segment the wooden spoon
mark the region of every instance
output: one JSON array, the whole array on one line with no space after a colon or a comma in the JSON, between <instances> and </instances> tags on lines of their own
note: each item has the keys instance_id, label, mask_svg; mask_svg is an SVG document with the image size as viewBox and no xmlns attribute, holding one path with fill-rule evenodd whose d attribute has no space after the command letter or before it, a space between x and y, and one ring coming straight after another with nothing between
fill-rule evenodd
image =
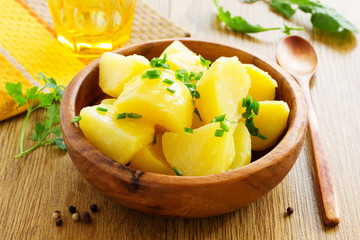
<instances>
[{"instance_id":1,"label":"wooden spoon","mask_svg":"<svg viewBox=\"0 0 360 240\"><path fill-rule=\"evenodd\" d=\"M337 201L327 161L328 161L328 157L326 153L326 149L312 102L309 89L310 80L317 69L318 62L316 53L314 49L308 41L298 36L288 36L281 40L277 48L276 57L279 64L283 67L296 79L303 91L308 108L308 115L310 135L314 158L316 178L322 207L322 212L325 225L332 227L338 225L340 221Z\"/></svg>"}]
</instances>

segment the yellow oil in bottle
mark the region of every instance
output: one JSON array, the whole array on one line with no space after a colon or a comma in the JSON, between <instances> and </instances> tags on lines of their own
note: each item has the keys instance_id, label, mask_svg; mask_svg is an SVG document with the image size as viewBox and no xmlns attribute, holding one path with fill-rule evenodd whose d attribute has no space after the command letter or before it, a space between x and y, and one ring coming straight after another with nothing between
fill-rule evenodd
<instances>
[{"instance_id":1,"label":"yellow oil in bottle","mask_svg":"<svg viewBox=\"0 0 360 240\"><path fill-rule=\"evenodd\" d=\"M123 45L130 37L134 15L136 0L52 0L48 0L50 10L53 20L58 40L65 46L78 56L89 56L89 57L101 55L103 52L112 50Z\"/></svg>"}]
</instances>

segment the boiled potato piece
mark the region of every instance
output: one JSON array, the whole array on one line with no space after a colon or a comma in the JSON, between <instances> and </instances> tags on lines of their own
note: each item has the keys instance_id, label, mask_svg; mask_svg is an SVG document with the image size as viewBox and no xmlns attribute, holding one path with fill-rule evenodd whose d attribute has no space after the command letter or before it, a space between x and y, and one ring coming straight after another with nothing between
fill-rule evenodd
<instances>
[{"instance_id":1,"label":"boiled potato piece","mask_svg":"<svg viewBox=\"0 0 360 240\"><path fill-rule=\"evenodd\" d=\"M260 104L259 113L254 119L255 126L259 129L259 132L263 135L267 137L267 139L263 140L255 136L251 136L252 150L259 151L264 150L274 145L285 129L287 125L287 122L290 110L287 104L283 101L262 101L258 103Z\"/></svg>"},{"instance_id":2,"label":"boiled potato piece","mask_svg":"<svg viewBox=\"0 0 360 240\"><path fill-rule=\"evenodd\" d=\"M251 81L243 64L239 61L237 57L233 57L229 58L225 57L221 57L212 64L210 68L206 71L198 82L197 89L200 94L200 97L196 103L202 118L205 123L210 123L214 117L226 114L227 119L236 121L240 118L241 114L238 109L240 108L242 99L247 96Z\"/></svg>"},{"instance_id":3,"label":"boiled potato piece","mask_svg":"<svg viewBox=\"0 0 360 240\"><path fill-rule=\"evenodd\" d=\"M162 134L157 134L154 142L150 144L143 147L133 158L129 166L131 168L146 172L150 172L171 175L175 175L175 173L172 169L169 164L166 160L163 154L162 147Z\"/></svg>"},{"instance_id":4,"label":"boiled potato piece","mask_svg":"<svg viewBox=\"0 0 360 240\"><path fill-rule=\"evenodd\" d=\"M124 85L134 77L142 73L146 69L150 68L149 61L145 57L138 55L125 56L109 52L105 52L100 60L99 67L100 76L99 74L99 85L103 92L113 97L118 97L121 93L123 91Z\"/></svg>"},{"instance_id":5,"label":"boiled potato piece","mask_svg":"<svg viewBox=\"0 0 360 240\"><path fill-rule=\"evenodd\" d=\"M128 112L138 113L155 124L162 126L169 131L180 132L184 131L184 127L191 127L193 108L192 97L187 87L181 82L175 79L173 71L167 70L159 69L162 73L160 78L153 79L137 77L128 84L122 93L118 98L115 104L116 111L117 113ZM162 82L166 79L170 79L174 82L172 85ZM170 92L167 88L171 88L174 92Z\"/></svg>"},{"instance_id":6,"label":"boiled potato piece","mask_svg":"<svg viewBox=\"0 0 360 240\"><path fill-rule=\"evenodd\" d=\"M180 52L184 52L189 54L196 55L196 54L186 47L184 44L177 40L176 40L170 44L163 52L160 57L161 58L163 58L165 53L168 55Z\"/></svg>"},{"instance_id":7,"label":"boiled potato piece","mask_svg":"<svg viewBox=\"0 0 360 240\"><path fill-rule=\"evenodd\" d=\"M163 141L163 151L166 159L174 169L175 166L184 176L197 176L215 174L226 171L232 163L235 153L232 131L226 132L225 131L222 137L215 137L215 131L220 128L218 123L211 123L192 131L194 133L189 133L184 131L176 133L170 132L164 133L162 141Z\"/></svg>"},{"instance_id":8,"label":"boiled potato piece","mask_svg":"<svg viewBox=\"0 0 360 240\"><path fill-rule=\"evenodd\" d=\"M258 100L256 101L274 100L275 98L275 90L278 85L276 81L266 72L251 64L244 64L245 67L250 77L251 81L251 85L249 91L249 95L253 97L252 98Z\"/></svg>"},{"instance_id":9,"label":"boiled potato piece","mask_svg":"<svg viewBox=\"0 0 360 240\"><path fill-rule=\"evenodd\" d=\"M206 66L203 66L202 64L199 56L186 52L177 52L179 53L175 53L167 55L167 62L165 63L169 64L171 70L175 71L178 69L184 69L188 71L189 73L192 71L196 73L207 70Z\"/></svg>"},{"instance_id":10,"label":"boiled potato piece","mask_svg":"<svg viewBox=\"0 0 360 240\"><path fill-rule=\"evenodd\" d=\"M128 118L116 120L114 113L114 105L104 104L97 105L83 108L80 113L81 119L79 123L80 128L85 136L92 145L108 157L122 164L127 164L135 154L139 152L141 148L152 142L154 134L154 124L153 124L142 119L132 119ZM97 111L98 106L109 110L107 112Z\"/></svg>"},{"instance_id":11,"label":"boiled potato piece","mask_svg":"<svg viewBox=\"0 0 360 240\"><path fill-rule=\"evenodd\" d=\"M239 122L235 129L234 133L233 133L235 149L235 156L233 160L232 164L229 169L234 169L239 168L248 164L251 162L251 140L250 135L247 128L244 123L245 122Z\"/></svg>"}]
</instances>

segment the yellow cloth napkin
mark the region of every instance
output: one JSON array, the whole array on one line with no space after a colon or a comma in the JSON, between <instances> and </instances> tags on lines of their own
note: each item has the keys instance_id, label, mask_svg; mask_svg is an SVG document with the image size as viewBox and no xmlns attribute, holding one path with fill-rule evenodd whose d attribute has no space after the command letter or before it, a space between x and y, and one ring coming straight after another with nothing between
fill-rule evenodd
<instances>
[{"instance_id":1,"label":"yellow cloth napkin","mask_svg":"<svg viewBox=\"0 0 360 240\"><path fill-rule=\"evenodd\" d=\"M5 86L6 82L22 82L24 93L26 88L34 86L39 86L44 83L36 81L39 72L44 73L47 77L52 77L60 84L67 86L75 74L85 66L86 62L79 59L73 56L56 41L54 29L44 21L24 2L20 0L0 0L1 7L0 16L0 121L11 117L26 110L25 106L19 108L13 99L6 94Z\"/></svg>"}]
</instances>

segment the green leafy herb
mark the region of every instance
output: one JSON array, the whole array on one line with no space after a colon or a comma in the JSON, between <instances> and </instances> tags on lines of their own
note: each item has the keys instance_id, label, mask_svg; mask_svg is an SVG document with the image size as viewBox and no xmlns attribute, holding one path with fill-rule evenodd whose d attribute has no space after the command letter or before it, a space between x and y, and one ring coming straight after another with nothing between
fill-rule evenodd
<instances>
[{"instance_id":1,"label":"green leafy herb","mask_svg":"<svg viewBox=\"0 0 360 240\"><path fill-rule=\"evenodd\" d=\"M151 67L156 68L154 67L161 68L170 69L169 65L167 64L166 63L167 59L166 61L167 54L165 53L163 58L161 59L156 57L151 60L150 63Z\"/></svg>"},{"instance_id":2,"label":"green leafy herb","mask_svg":"<svg viewBox=\"0 0 360 240\"><path fill-rule=\"evenodd\" d=\"M184 127L185 132L189 133L193 133L193 129L185 127L185 129Z\"/></svg>"},{"instance_id":3,"label":"green leafy herb","mask_svg":"<svg viewBox=\"0 0 360 240\"><path fill-rule=\"evenodd\" d=\"M127 113L127 117L130 118L141 118L142 116L142 115L134 113Z\"/></svg>"},{"instance_id":4,"label":"green leafy herb","mask_svg":"<svg viewBox=\"0 0 360 240\"><path fill-rule=\"evenodd\" d=\"M175 167L173 169L176 175L179 176L183 176L183 175L180 170Z\"/></svg>"},{"instance_id":5,"label":"green leafy herb","mask_svg":"<svg viewBox=\"0 0 360 240\"><path fill-rule=\"evenodd\" d=\"M148 69L145 73L145 74L142 75L142 79L147 78L151 79L155 79L160 78L161 75L161 71L157 69L151 69L149 71Z\"/></svg>"},{"instance_id":6,"label":"green leafy herb","mask_svg":"<svg viewBox=\"0 0 360 240\"><path fill-rule=\"evenodd\" d=\"M201 122L203 121L197 108L196 109L195 107L194 112L198 117Z\"/></svg>"},{"instance_id":7,"label":"green leafy herb","mask_svg":"<svg viewBox=\"0 0 360 240\"><path fill-rule=\"evenodd\" d=\"M242 117L245 118L245 125L249 131L250 134L254 136L256 136L264 140L268 138L260 133L259 134L259 129L255 127L254 119L256 115L258 115L260 109L260 105L259 104L255 99L253 101L251 96L246 97L248 98L243 98L242 104L243 105L241 106L246 108L246 110L243 114L242 112Z\"/></svg>"},{"instance_id":8,"label":"green leafy herb","mask_svg":"<svg viewBox=\"0 0 360 240\"><path fill-rule=\"evenodd\" d=\"M37 87L33 87L26 90L24 96L22 92L22 83L13 83L7 82L5 88L8 95L13 97L15 101L20 107L26 104L27 108L27 113L21 129L20 138L19 153L14 158L19 158L39 147L48 144L54 144L63 150L66 150L65 146L63 142L61 130L58 124L60 122L59 113L59 106L56 102L60 102L64 91L65 87L61 85L57 85L56 81L52 78L47 78L44 74L40 73L38 79L44 80L45 86L40 89ZM47 108L46 118L43 123L39 122L35 123L34 132L30 134L30 139L38 142L34 146L24 151L24 144L25 132L28 120L32 112L40 108ZM51 134L56 135L56 138L45 139ZM53 91L47 94L42 91L46 89L53 90Z\"/></svg>"},{"instance_id":9,"label":"green leafy herb","mask_svg":"<svg viewBox=\"0 0 360 240\"><path fill-rule=\"evenodd\" d=\"M217 129L215 132L215 136L218 137L222 137L224 134L224 130L220 129Z\"/></svg>"},{"instance_id":10,"label":"green leafy herb","mask_svg":"<svg viewBox=\"0 0 360 240\"><path fill-rule=\"evenodd\" d=\"M303 29L298 27L294 28L286 26L282 27L265 28L257 24L252 24L248 22L243 18L239 16L232 17L230 12L228 11L224 12L223 7L221 7L218 0L213 0L218 10L218 18L222 21L230 28L235 31L242 33L255 33L267 31L272 30L282 30L285 34L290 34L290 30L301 30Z\"/></svg>"},{"instance_id":11,"label":"green leafy herb","mask_svg":"<svg viewBox=\"0 0 360 240\"><path fill-rule=\"evenodd\" d=\"M119 113L121 114L117 114L116 117L117 120L126 118L126 113Z\"/></svg>"},{"instance_id":12,"label":"green leafy herb","mask_svg":"<svg viewBox=\"0 0 360 240\"><path fill-rule=\"evenodd\" d=\"M109 110L105 108L99 106L99 107L96 108L97 111L103 112L107 112Z\"/></svg>"},{"instance_id":13,"label":"green leafy herb","mask_svg":"<svg viewBox=\"0 0 360 240\"><path fill-rule=\"evenodd\" d=\"M75 123L79 122L82 118L81 116L74 116L71 121L71 123Z\"/></svg>"},{"instance_id":14,"label":"green leafy herb","mask_svg":"<svg viewBox=\"0 0 360 240\"><path fill-rule=\"evenodd\" d=\"M202 65L206 67L208 70L209 68L209 67L212 62L209 60L204 59L199 53L199 57Z\"/></svg>"}]
</instances>

